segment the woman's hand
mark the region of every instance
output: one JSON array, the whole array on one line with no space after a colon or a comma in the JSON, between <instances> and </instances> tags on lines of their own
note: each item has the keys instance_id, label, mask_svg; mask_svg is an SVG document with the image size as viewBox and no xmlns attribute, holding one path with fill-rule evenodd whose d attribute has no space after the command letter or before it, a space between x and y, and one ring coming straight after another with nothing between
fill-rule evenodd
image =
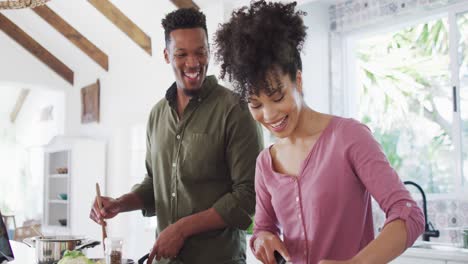
<instances>
[{"instance_id":1,"label":"woman's hand","mask_svg":"<svg viewBox=\"0 0 468 264\"><path fill-rule=\"evenodd\" d=\"M283 242L279 238L276 234L273 234L269 232L263 231L258 234L258 235L254 242L254 254L256 258L265 264L276 264L276 260L274 256L274 251L278 252L288 261L290 260L290 256Z\"/></svg>"}]
</instances>

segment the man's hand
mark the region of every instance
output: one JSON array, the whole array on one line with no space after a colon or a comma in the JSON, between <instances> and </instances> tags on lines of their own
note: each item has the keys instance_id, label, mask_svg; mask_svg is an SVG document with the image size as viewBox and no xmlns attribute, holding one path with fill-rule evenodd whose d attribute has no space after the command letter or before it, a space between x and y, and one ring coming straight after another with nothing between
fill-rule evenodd
<instances>
[{"instance_id":1,"label":"man's hand","mask_svg":"<svg viewBox=\"0 0 468 264\"><path fill-rule=\"evenodd\" d=\"M151 263L155 257L158 261L162 258L170 259L175 258L178 254L184 243L186 239L186 237L182 229L182 226L179 221L169 226L161 232L158 238L153 247L148 259L147 263Z\"/></svg>"},{"instance_id":2,"label":"man's hand","mask_svg":"<svg viewBox=\"0 0 468 264\"><path fill-rule=\"evenodd\" d=\"M274 251L276 251L282 255L284 259L288 261L290 260L290 256L284 244L277 235L273 234L269 232L264 231L260 232L254 242L254 250L255 250L254 254L256 258L265 264L277 264L274 256Z\"/></svg>"},{"instance_id":3,"label":"man's hand","mask_svg":"<svg viewBox=\"0 0 468 264\"><path fill-rule=\"evenodd\" d=\"M119 212L120 214L120 206L119 202L115 199L108 197L102 196L101 198L102 206L103 206L102 210L99 210L97 200L96 198L94 202L89 215L90 219L101 225L104 223L103 220L115 217Z\"/></svg>"}]
</instances>

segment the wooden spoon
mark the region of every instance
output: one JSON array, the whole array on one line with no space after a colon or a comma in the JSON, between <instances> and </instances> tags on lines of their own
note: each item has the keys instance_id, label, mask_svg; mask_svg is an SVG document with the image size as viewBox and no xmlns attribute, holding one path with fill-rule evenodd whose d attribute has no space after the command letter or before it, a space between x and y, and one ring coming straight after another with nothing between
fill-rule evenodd
<instances>
[{"instance_id":1,"label":"wooden spoon","mask_svg":"<svg viewBox=\"0 0 468 264\"><path fill-rule=\"evenodd\" d=\"M99 210L102 210L103 207L101 197L100 187L98 183L96 183L96 197ZM104 244L106 237L107 239L107 233L106 228L107 224L105 220L103 220L103 224L101 225L102 229L102 241L104 252L105 250L105 242Z\"/></svg>"}]
</instances>

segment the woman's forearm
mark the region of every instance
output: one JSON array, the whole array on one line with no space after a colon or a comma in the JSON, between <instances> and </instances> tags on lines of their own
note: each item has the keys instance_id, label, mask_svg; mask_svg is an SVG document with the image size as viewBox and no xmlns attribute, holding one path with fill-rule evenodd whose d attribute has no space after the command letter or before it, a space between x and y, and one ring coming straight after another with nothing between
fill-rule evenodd
<instances>
[{"instance_id":1,"label":"woman's forearm","mask_svg":"<svg viewBox=\"0 0 468 264\"><path fill-rule=\"evenodd\" d=\"M378 237L374 240L357 254L353 259L356 263L363 264L381 264L388 263L403 253L406 248L407 238L406 222L402 220L398 219L386 225Z\"/></svg>"}]
</instances>

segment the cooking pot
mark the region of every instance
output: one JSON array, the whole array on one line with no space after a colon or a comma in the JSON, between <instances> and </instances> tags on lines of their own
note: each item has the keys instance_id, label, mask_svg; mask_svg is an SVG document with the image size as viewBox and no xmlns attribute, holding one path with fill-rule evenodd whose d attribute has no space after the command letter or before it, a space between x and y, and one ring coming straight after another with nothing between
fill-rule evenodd
<instances>
[{"instance_id":1,"label":"cooking pot","mask_svg":"<svg viewBox=\"0 0 468 264\"><path fill-rule=\"evenodd\" d=\"M35 248L36 254L36 263L41 264L55 264L62 258L65 251L68 250L78 250L83 251L83 249L90 248L100 244L100 241L89 240L83 237L71 236L35 236L37 237L27 238L22 241L29 246Z\"/></svg>"},{"instance_id":2,"label":"cooking pot","mask_svg":"<svg viewBox=\"0 0 468 264\"><path fill-rule=\"evenodd\" d=\"M145 264L145 260L146 262L146 264L152 264L148 262L147 263L150 253L147 253L147 254L140 258L137 263L140 264ZM183 263L181 262L176 262L179 263Z\"/></svg>"},{"instance_id":3,"label":"cooking pot","mask_svg":"<svg viewBox=\"0 0 468 264\"><path fill-rule=\"evenodd\" d=\"M135 262L131 259L122 259L122 260L121 264L135 264ZM89 259L92 261L96 262L101 261L99 262L105 264L106 262L106 260L104 259Z\"/></svg>"}]
</instances>

